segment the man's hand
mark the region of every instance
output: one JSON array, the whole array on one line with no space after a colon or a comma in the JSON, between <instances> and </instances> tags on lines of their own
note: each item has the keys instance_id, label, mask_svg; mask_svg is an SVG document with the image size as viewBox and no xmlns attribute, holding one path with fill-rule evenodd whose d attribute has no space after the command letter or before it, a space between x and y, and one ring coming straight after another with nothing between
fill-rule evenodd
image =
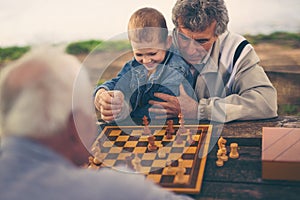
<instances>
[{"instance_id":1,"label":"man's hand","mask_svg":"<svg viewBox=\"0 0 300 200\"><path fill-rule=\"evenodd\" d=\"M114 120L117 115L121 112L123 105L124 100L124 96L122 92L120 91L106 91L106 90L102 88L98 90L95 97L94 102L96 109L100 111L101 115L101 119L108 122Z\"/></svg>"},{"instance_id":2,"label":"man's hand","mask_svg":"<svg viewBox=\"0 0 300 200\"><path fill-rule=\"evenodd\" d=\"M151 100L148 102L154 106L148 110L150 111L148 112L154 112L152 113L160 114L160 116L155 117L158 118L165 118L178 117L179 112L180 113L184 114L185 118L193 119L197 119L198 107L198 102L197 102L189 96L186 93L184 89L183 85L180 85L180 95L177 97L162 93L155 93L155 96L163 100L163 102L162 102Z\"/></svg>"}]
</instances>

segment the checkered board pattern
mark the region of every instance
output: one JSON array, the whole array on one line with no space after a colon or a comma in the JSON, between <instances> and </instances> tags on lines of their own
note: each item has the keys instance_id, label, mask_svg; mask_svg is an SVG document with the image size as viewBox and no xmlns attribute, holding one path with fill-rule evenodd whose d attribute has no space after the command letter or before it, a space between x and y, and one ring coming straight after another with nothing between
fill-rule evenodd
<instances>
[{"instance_id":1,"label":"checkered board pattern","mask_svg":"<svg viewBox=\"0 0 300 200\"><path fill-rule=\"evenodd\" d=\"M182 143L177 144L176 133L179 129L179 125L174 125L174 131L172 139L166 139L166 126L149 126L151 134L155 136L155 143L158 147L158 149L154 151L149 151L147 147L148 145L148 135L143 134L144 131L143 126L106 126L100 134L94 144L100 146L100 156L102 160L102 166L117 169L120 167L124 168L124 165L129 166L128 162L128 158L134 159L137 155L141 163L140 164L138 170L135 167L136 173L143 173L147 178L164 187L175 192L188 193L199 193L201 188L202 181L211 134L212 125L185 125L185 129L189 129L191 131L193 142L191 140L191 135L186 133L181 134ZM182 164L185 170L180 182L176 181L178 178L178 159L182 158Z\"/></svg>"}]
</instances>

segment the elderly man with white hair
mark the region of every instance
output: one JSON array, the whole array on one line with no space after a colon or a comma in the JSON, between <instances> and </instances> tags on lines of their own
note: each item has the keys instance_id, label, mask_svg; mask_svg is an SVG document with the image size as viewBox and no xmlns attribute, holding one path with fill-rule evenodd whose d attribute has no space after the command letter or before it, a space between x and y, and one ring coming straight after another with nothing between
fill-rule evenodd
<instances>
[{"instance_id":1,"label":"elderly man with white hair","mask_svg":"<svg viewBox=\"0 0 300 200\"><path fill-rule=\"evenodd\" d=\"M153 183L145 180L144 176L105 169L95 171L78 167L86 162L90 154L85 147L90 145L96 133L96 127L90 111L93 107L89 89L89 84L86 74L80 70L81 64L73 57L49 48L42 48L29 53L16 62L4 68L0 75L0 123L1 137L0 160L0 192L1 200L25 199L62 199L66 200L89 199L189 199L189 197L177 195L161 188Z\"/></svg>"}]
</instances>

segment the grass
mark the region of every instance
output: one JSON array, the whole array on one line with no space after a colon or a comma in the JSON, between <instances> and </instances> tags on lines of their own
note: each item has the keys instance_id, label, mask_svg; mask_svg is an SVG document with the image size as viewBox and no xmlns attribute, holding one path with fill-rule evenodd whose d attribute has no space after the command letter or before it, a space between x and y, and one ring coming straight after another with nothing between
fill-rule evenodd
<instances>
[{"instance_id":1,"label":"grass","mask_svg":"<svg viewBox=\"0 0 300 200\"><path fill-rule=\"evenodd\" d=\"M10 61L15 60L19 58L24 54L30 50L30 47L28 46L21 47L15 46L10 46L12 47L2 48L0 46L0 65L3 64L4 64Z\"/></svg>"},{"instance_id":2,"label":"grass","mask_svg":"<svg viewBox=\"0 0 300 200\"><path fill-rule=\"evenodd\" d=\"M87 41L82 41L76 42L69 44L66 48L66 52L70 54L76 55L83 54L87 54L93 51L99 52L110 51L120 51L130 49L130 43L126 40L107 41L95 40L89 40Z\"/></svg>"},{"instance_id":3,"label":"grass","mask_svg":"<svg viewBox=\"0 0 300 200\"><path fill-rule=\"evenodd\" d=\"M268 35L261 34L255 35L247 35L249 34L244 35L250 43L255 44L266 42L269 43L273 43L277 44L294 48L300 48L300 33L296 33L280 32L275 32Z\"/></svg>"}]
</instances>

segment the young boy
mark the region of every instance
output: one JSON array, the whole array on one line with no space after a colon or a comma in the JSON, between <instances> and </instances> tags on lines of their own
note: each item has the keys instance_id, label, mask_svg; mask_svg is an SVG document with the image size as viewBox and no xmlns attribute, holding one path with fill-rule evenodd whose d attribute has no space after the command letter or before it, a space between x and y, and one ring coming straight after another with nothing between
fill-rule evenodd
<instances>
[{"instance_id":1,"label":"young boy","mask_svg":"<svg viewBox=\"0 0 300 200\"><path fill-rule=\"evenodd\" d=\"M180 56L168 51L172 43L172 38L168 34L168 30L164 16L158 10L151 8L141 8L131 15L128 26L128 36L132 47L134 58L125 64L125 65L116 77L104 83L96 88L95 93L95 104L97 109L97 95L103 95L105 91L117 90L122 92L108 92L113 98L120 98L121 107L120 112L114 114L113 119L118 120L125 119L130 113L130 117L136 119L142 119L145 115L150 119L156 116L149 114L148 110L151 106L148 102L151 100L162 101L155 97L154 93L159 92L169 94L175 96L179 96L179 86L182 84L188 95L194 97L194 92L189 82L192 82L192 76L186 63Z\"/></svg>"}]
</instances>

